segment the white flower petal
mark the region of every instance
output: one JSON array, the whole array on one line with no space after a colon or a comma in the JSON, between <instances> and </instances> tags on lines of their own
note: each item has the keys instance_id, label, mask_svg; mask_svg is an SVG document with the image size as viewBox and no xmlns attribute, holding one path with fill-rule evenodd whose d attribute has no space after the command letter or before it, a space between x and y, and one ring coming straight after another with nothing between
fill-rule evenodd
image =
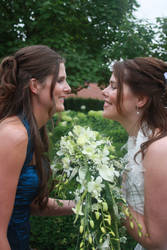
<instances>
[{"instance_id":1,"label":"white flower petal","mask_svg":"<svg viewBox=\"0 0 167 250\"><path fill-rule=\"evenodd\" d=\"M113 182L114 178L114 170L111 166L110 169L108 166L104 165L99 169L99 173L102 178L107 181L112 182Z\"/></svg>"}]
</instances>

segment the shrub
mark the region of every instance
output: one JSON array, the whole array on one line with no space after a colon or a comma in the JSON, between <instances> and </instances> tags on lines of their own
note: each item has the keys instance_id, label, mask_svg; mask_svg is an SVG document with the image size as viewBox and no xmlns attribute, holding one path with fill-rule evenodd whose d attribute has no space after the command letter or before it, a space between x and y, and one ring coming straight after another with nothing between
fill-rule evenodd
<instances>
[{"instance_id":1,"label":"shrub","mask_svg":"<svg viewBox=\"0 0 167 250\"><path fill-rule=\"evenodd\" d=\"M95 111L101 110L103 109L104 101L96 99L88 98L84 98L74 97L76 98L71 97L70 98L66 98L65 101L65 109L68 110L80 111L84 112L88 112L90 110L97 110Z\"/></svg>"}]
</instances>

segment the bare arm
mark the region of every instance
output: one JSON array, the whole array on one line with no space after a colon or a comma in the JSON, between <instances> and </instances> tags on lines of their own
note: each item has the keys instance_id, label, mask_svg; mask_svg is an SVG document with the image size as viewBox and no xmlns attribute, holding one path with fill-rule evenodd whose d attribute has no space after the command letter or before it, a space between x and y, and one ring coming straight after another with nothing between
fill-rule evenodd
<instances>
[{"instance_id":1,"label":"bare arm","mask_svg":"<svg viewBox=\"0 0 167 250\"><path fill-rule=\"evenodd\" d=\"M47 216L56 216L69 215L73 214L72 208L76 207L75 206L75 203L71 200L59 200L60 204L53 198L49 198L47 206L44 210L40 210L38 206L38 205L33 202L31 205L31 211L32 215ZM60 205L61 203L61 207Z\"/></svg>"},{"instance_id":2,"label":"bare arm","mask_svg":"<svg viewBox=\"0 0 167 250\"><path fill-rule=\"evenodd\" d=\"M0 126L0 250L6 250L10 249L10 247L7 238L7 230L14 203L15 196L19 175L25 159L27 144L28 140L27 137L26 132L23 127L17 126L16 124L12 125L10 123L4 124L4 122Z\"/></svg>"},{"instance_id":3,"label":"bare arm","mask_svg":"<svg viewBox=\"0 0 167 250\"><path fill-rule=\"evenodd\" d=\"M167 239L166 235L167 229L167 201L166 197L167 193L167 137L165 137L155 142L150 145L144 159L144 163L143 164L145 169L144 180L144 189L145 191L144 196L145 200L144 211L144 216L136 212L131 208L130 209L131 213L142 226L142 233L143 231L142 237L139 237L136 225L132 230L127 219L126 226L130 234L143 246L147 249L154 250L163 250L167 249Z\"/></svg>"}]
</instances>

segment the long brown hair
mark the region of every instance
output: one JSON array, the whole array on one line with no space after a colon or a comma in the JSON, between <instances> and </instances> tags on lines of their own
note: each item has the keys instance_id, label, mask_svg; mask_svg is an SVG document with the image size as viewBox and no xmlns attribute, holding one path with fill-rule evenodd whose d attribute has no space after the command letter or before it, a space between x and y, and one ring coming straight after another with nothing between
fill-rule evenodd
<instances>
[{"instance_id":1,"label":"long brown hair","mask_svg":"<svg viewBox=\"0 0 167 250\"><path fill-rule=\"evenodd\" d=\"M148 127L152 132L152 137L146 142L141 145L141 151L144 158L144 153L148 146L154 141L163 137L167 135L167 85L165 80L164 73L167 72L167 63L159 59L151 57L137 57L139 58L124 60L126 61L116 62L113 66L113 73L118 82L118 96L117 109L121 114L122 110L121 108L123 97L123 84L128 85L133 93L137 96L147 96L148 100L142 109L142 114L140 118L140 124L146 123ZM156 132L158 128L158 135Z\"/></svg>"},{"instance_id":2,"label":"long brown hair","mask_svg":"<svg viewBox=\"0 0 167 250\"><path fill-rule=\"evenodd\" d=\"M48 138L46 128L46 126L44 126L39 130L34 116L32 110L32 105L31 94L29 86L30 79L33 78L37 79L42 85L47 76L52 75L53 77L51 86L50 93L51 98L53 98L53 90L57 80L58 76L60 63L64 63L64 59L58 54L53 50L47 46L43 45L35 45L33 46L28 46L17 51L14 55L6 57L3 59L0 65L0 120L5 119L5 118L23 113L28 121L30 126L32 142L36 160L36 167L38 172L40 183L39 191L38 196L36 200L39 204L41 208L45 207L47 203L48 199L49 192L49 188L48 184L51 176L51 170L49 164L49 160L47 156L48 150Z\"/></svg>"}]
</instances>

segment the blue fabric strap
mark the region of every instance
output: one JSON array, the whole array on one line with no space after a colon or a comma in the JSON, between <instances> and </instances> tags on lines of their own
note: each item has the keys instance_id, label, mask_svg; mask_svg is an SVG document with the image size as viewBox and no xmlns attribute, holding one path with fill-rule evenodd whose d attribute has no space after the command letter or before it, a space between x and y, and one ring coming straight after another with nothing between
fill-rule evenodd
<instances>
[{"instance_id":1,"label":"blue fabric strap","mask_svg":"<svg viewBox=\"0 0 167 250\"><path fill-rule=\"evenodd\" d=\"M22 115L18 115L18 116L22 122L25 127L27 131L28 137L28 142L27 151L26 158L24 164L25 165L27 165L32 161L33 153L31 139L31 133L29 124L27 119L21 114Z\"/></svg>"}]
</instances>

